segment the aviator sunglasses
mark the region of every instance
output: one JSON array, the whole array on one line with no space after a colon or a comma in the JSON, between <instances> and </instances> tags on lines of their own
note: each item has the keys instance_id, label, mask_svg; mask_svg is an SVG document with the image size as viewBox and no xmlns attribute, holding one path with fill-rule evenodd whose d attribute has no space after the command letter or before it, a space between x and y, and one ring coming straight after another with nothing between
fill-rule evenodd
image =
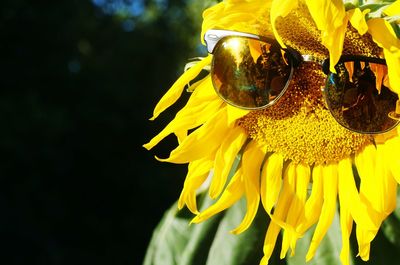
<instances>
[{"instance_id":1,"label":"aviator sunglasses","mask_svg":"<svg viewBox=\"0 0 400 265\"><path fill-rule=\"evenodd\" d=\"M329 58L322 60L318 60L311 55L303 55L290 47L283 49L275 39L260 36L252 34L227 30L213 30L207 31L204 37L208 52L213 55L211 74L213 85L217 94L229 104L239 108L251 110L263 109L271 106L279 100L285 93L293 76L294 69L302 62L314 62L319 63L327 77L323 92L327 107L337 122L346 128L357 133L370 134L382 133L390 130L398 125L400 115L396 111L396 103L399 99L396 93L392 92L387 86L387 67L384 59L363 56L343 55L335 67L336 73L329 72Z\"/></svg>"}]
</instances>

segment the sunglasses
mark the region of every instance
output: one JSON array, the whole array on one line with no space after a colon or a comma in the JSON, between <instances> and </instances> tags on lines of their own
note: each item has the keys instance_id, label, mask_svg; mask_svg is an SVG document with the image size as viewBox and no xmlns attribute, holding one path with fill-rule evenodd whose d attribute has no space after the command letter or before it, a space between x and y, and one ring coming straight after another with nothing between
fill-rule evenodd
<instances>
[{"instance_id":1,"label":"sunglasses","mask_svg":"<svg viewBox=\"0 0 400 265\"><path fill-rule=\"evenodd\" d=\"M301 62L318 62L326 76L326 84L323 92L327 107L339 124L352 131L365 134L374 134L386 132L397 126L399 122L399 115L396 111L396 103L399 99L396 93L392 92L387 86L387 67L385 59L361 56L342 56L335 67L336 73L329 72L329 58L322 60L318 60L311 55L303 55L290 47L283 49L275 39L247 33L225 30L208 30L204 37L208 52L213 55L211 74L213 85L217 94L227 103L239 108L251 110L257 110L269 107L276 103L285 93L293 76L294 70Z\"/></svg>"}]
</instances>

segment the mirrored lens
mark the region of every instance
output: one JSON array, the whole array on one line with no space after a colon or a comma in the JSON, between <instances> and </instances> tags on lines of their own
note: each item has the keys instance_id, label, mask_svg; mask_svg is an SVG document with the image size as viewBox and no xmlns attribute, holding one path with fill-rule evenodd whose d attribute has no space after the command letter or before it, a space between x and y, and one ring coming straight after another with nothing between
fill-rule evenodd
<instances>
[{"instance_id":1,"label":"mirrored lens","mask_svg":"<svg viewBox=\"0 0 400 265\"><path fill-rule=\"evenodd\" d=\"M327 78L327 82L324 91L328 107L336 120L345 127L353 131L361 133L381 133L389 130L395 127L398 123L398 121L389 117L389 113L395 110L398 96L388 88L387 66L383 64L369 63L365 61L353 61L349 62L339 63L336 67L337 74L330 73Z\"/></svg>"},{"instance_id":2,"label":"mirrored lens","mask_svg":"<svg viewBox=\"0 0 400 265\"><path fill-rule=\"evenodd\" d=\"M282 95L287 86L288 81L291 77L292 72L292 68L285 58L285 54L278 45L254 39L239 37L229 37L220 41L217 45L213 53L213 63L211 73L214 87L217 93L227 102L232 105L243 108L254 109L265 107L270 105Z\"/></svg>"}]
</instances>

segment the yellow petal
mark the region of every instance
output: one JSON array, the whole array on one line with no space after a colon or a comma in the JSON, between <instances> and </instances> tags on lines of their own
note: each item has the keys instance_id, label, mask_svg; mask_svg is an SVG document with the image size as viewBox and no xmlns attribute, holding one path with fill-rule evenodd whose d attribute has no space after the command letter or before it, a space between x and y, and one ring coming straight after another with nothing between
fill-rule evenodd
<instances>
[{"instance_id":1,"label":"yellow petal","mask_svg":"<svg viewBox=\"0 0 400 265\"><path fill-rule=\"evenodd\" d=\"M286 205L290 206L294 196L295 196L295 163L291 162L287 166L284 173L283 184L282 190L279 197L278 202L276 207L278 207L278 204L282 205ZM280 216L276 214L277 209L275 209L273 214L267 212L272 222L277 224L282 228L289 231L291 233L296 234L296 236L300 236L295 230L294 226L286 222L287 221L278 217ZM286 212L285 217L286 219L287 214Z\"/></svg>"},{"instance_id":2,"label":"yellow petal","mask_svg":"<svg viewBox=\"0 0 400 265\"><path fill-rule=\"evenodd\" d=\"M161 99L156 106L153 112L153 117L150 119L153 120L161 113L170 106L175 103L180 96L185 86L199 74L203 68L211 63L212 56L209 55L195 65L184 73L182 75L172 86L167 92Z\"/></svg>"},{"instance_id":3,"label":"yellow petal","mask_svg":"<svg viewBox=\"0 0 400 265\"><path fill-rule=\"evenodd\" d=\"M242 158L243 180L245 188L247 207L246 215L241 223L238 227L231 231L233 234L238 234L244 231L249 227L253 220L257 212L259 204L260 196L260 190L259 192L260 185L259 181L260 177L261 165L264 159L265 155L265 151L260 147L256 141L252 141L247 145Z\"/></svg>"},{"instance_id":4,"label":"yellow petal","mask_svg":"<svg viewBox=\"0 0 400 265\"><path fill-rule=\"evenodd\" d=\"M360 193L363 200L376 205L376 201L380 199L375 192L376 188L372 183L374 178L375 173L376 157L376 149L373 145L369 145L364 148L364 150L356 155L355 160L355 164L361 180L360 187ZM365 197L367 196L373 196L371 197Z\"/></svg>"},{"instance_id":5,"label":"yellow petal","mask_svg":"<svg viewBox=\"0 0 400 265\"><path fill-rule=\"evenodd\" d=\"M239 1L229 0L227 1L223 1L207 9L203 13L203 20L201 36L203 36L207 30L217 28L234 30L257 34L254 25L265 24L265 17L264 15L271 4L271 0L265 0ZM203 38L202 41L204 43Z\"/></svg>"},{"instance_id":6,"label":"yellow petal","mask_svg":"<svg viewBox=\"0 0 400 265\"><path fill-rule=\"evenodd\" d=\"M384 144L378 143L376 147L371 145L366 147L362 152L356 155L356 164L361 180L360 189L360 193L365 203L376 211L378 215L376 222L380 222L394 210L396 197L397 185L386 165L385 154L387 149Z\"/></svg>"},{"instance_id":7,"label":"yellow petal","mask_svg":"<svg viewBox=\"0 0 400 265\"><path fill-rule=\"evenodd\" d=\"M295 166L294 179L295 177L295 194L291 203L286 220L288 224L294 227L297 227L298 222L303 219L304 215L304 210L307 194L308 185L310 180L310 169L308 165L299 164ZM291 251L291 255L295 255L295 247L297 239L298 239L297 234L287 229L284 233L282 248L281 253L281 259L284 258L290 243Z\"/></svg>"},{"instance_id":8,"label":"yellow petal","mask_svg":"<svg viewBox=\"0 0 400 265\"><path fill-rule=\"evenodd\" d=\"M356 156L356 161L359 160L356 164L357 168L360 172L361 183L360 188L360 193L365 203L377 213L374 222L378 224L378 228L383 220L394 210L396 199L397 185L390 172L385 166L384 155L385 150L381 144L377 144L377 150L373 147L365 150ZM356 234L359 247L359 255L362 260L366 261L369 259L370 249L370 244L375 237L379 229L371 230L367 230L362 227L357 226L356 230ZM370 163L374 163L375 167L371 167Z\"/></svg>"},{"instance_id":9,"label":"yellow petal","mask_svg":"<svg viewBox=\"0 0 400 265\"><path fill-rule=\"evenodd\" d=\"M389 16L395 16L400 14L400 1L396 0L398 1L396 1L387 7L384 11L385 14Z\"/></svg>"},{"instance_id":10,"label":"yellow petal","mask_svg":"<svg viewBox=\"0 0 400 265\"><path fill-rule=\"evenodd\" d=\"M400 93L400 41L397 37L391 25L386 20L379 18L372 18L374 19L369 19L367 23L369 28L369 32L374 40L379 46L383 48L386 61L388 68L388 72L389 82L390 88L398 94Z\"/></svg>"},{"instance_id":11,"label":"yellow petal","mask_svg":"<svg viewBox=\"0 0 400 265\"><path fill-rule=\"evenodd\" d=\"M286 219L287 214L293 195L293 190L291 193L291 184L294 180L293 179L289 180L288 168L287 168L284 175L283 188L278 201L275 208L273 215L270 215L271 221L267 230L266 237L265 237L263 249L264 255L260 263L261 264L267 264L273 252L276 242L279 233L282 227L287 225L281 220Z\"/></svg>"},{"instance_id":12,"label":"yellow petal","mask_svg":"<svg viewBox=\"0 0 400 265\"><path fill-rule=\"evenodd\" d=\"M149 150L155 146L166 137L172 133L175 133L178 137L180 144L187 136L187 130L195 128L201 125L214 116L217 111L221 108L221 101L218 99L202 104L200 104L188 111L185 109L182 109L186 111L185 115L178 111L177 116L158 134L154 137L147 143L142 146Z\"/></svg>"},{"instance_id":13,"label":"yellow petal","mask_svg":"<svg viewBox=\"0 0 400 265\"><path fill-rule=\"evenodd\" d=\"M356 154L355 159L355 163L361 180L360 187L360 196L362 203L373 209L377 213L375 216L371 216L375 219L373 220L377 225L379 227L383 219L383 215L376 211L378 207L380 196L381 185L380 181L375 181L376 152L376 148L371 145L367 145L362 152ZM358 243L359 249L359 255L362 260L366 261L369 259L370 249L370 244L376 235L377 230L367 230L361 226L356 226L356 235Z\"/></svg>"},{"instance_id":14,"label":"yellow petal","mask_svg":"<svg viewBox=\"0 0 400 265\"><path fill-rule=\"evenodd\" d=\"M367 261L369 260L370 250L370 243L375 236L377 232L364 230L363 228L357 226L356 229L356 234L358 245L359 251L358 255L363 261Z\"/></svg>"},{"instance_id":15,"label":"yellow petal","mask_svg":"<svg viewBox=\"0 0 400 265\"><path fill-rule=\"evenodd\" d=\"M297 8L298 4L298 0L274 0L272 3L270 14L271 23L274 35L276 39L280 44L282 47L286 47L278 33L275 26L276 19L279 17L286 17L293 9Z\"/></svg>"},{"instance_id":16,"label":"yellow petal","mask_svg":"<svg viewBox=\"0 0 400 265\"><path fill-rule=\"evenodd\" d=\"M349 18L349 20L353 27L358 31L360 35L364 35L368 30L368 26L366 22L365 15L370 12L370 9L366 9L363 11L362 12L359 8L355 8L348 11L347 14Z\"/></svg>"},{"instance_id":17,"label":"yellow petal","mask_svg":"<svg viewBox=\"0 0 400 265\"><path fill-rule=\"evenodd\" d=\"M223 189L225 185L228 175L231 170L234 161L239 152L243 146L247 139L247 134L241 127L237 126L231 130L223 141L221 145L216 154L215 160L214 171L214 175L209 189L209 193L210 197L214 199L219 196Z\"/></svg>"},{"instance_id":18,"label":"yellow petal","mask_svg":"<svg viewBox=\"0 0 400 265\"><path fill-rule=\"evenodd\" d=\"M208 157L215 152L220 147L221 143L231 128L227 127L227 115L226 108L223 108L216 113L210 120L198 129L185 138L183 142L175 149L171 152L170 157L165 159L156 158L160 161L165 162L182 163L186 163L200 159L203 157Z\"/></svg>"},{"instance_id":19,"label":"yellow petal","mask_svg":"<svg viewBox=\"0 0 400 265\"><path fill-rule=\"evenodd\" d=\"M400 95L400 52L391 52L388 50L384 49L384 54L388 68L388 72L389 88L393 91L399 95Z\"/></svg>"},{"instance_id":20,"label":"yellow petal","mask_svg":"<svg viewBox=\"0 0 400 265\"><path fill-rule=\"evenodd\" d=\"M340 221L342 236L342 247L340 255L340 259L343 265L350 265L350 244L349 240L350 236L352 230L353 220L350 213L349 207L351 203L351 201L343 200L341 195L339 192L340 208Z\"/></svg>"},{"instance_id":21,"label":"yellow petal","mask_svg":"<svg viewBox=\"0 0 400 265\"><path fill-rule=\"evenodd\" d=\"M397 37L394 31L389 22L381 18L372 18L367 21L369 32L372 36L374 41L381 47L391 52L398 52L400 47L400 41Z\"/></svg>"},{"instance_id":22,"label":"yellow petal","mask_svg":"<svg viewBox=\"0 0 400 265\"><path fill-rule=\"evenodd\" d=\"M375 230L379 228L378 220L377 217L377 213L366 204L361 202L354 179L352 168L352 163L349 157L340 161L338 167L339 178L338 183L338 190L340 198L341 203L345 203L348 210L351 214L358 226L360 226L367 230Z\"/></svg>"},{"instance_id":23,"label":"yellow petal","mask_svg":"<svg viewBox=\"0 0 400 265\"><path fill-rule=\"evenodd\" d=\"M287 184L286 189L282 192L289 193L290 193L291 197L290 207L288 208L288 212L286 217L285 224L287 226L294 227L294 224L288 220L289 216L291 213L290 211L297 198L296 197L296 164L292 162L292 163L288 165L286 172L287 176L285 179ZM285 256L289 247L291 237L293 236L294 230L295 229L289 229L284 231L280 256L282 260Z\"/></svg>"},{"instance_id":24,"label":"yellow petal","mask_svg":"<svg viewBox=\"0 0 400 265\"><path fill-rule=\"evenodd\" d=\"M317 249L322 239L326 233L333 220L335 214L336 208L337 186L338 177L337 172L337 164L330 164L323 167L324 183L323 181L324 202L322 208L321 215L310 244L310 246L306 256L306 261L309 261L314 256Z\"/></svg>"},{"instance_id":25,"label":"yellow petal","mask_svg":"<svg viewBox=\"0 0 400 265\"><path fill-rule=\"evenodd\" d=\"M178 201L178 209L182 209L185 204L187 205L189 210L194 213L198 213L196 201L196 191L204 182L206 180L213 165L213 162L207 158L204 158L190 163L188 167L188 173L185 180L184 187L181 193L180 197Z\"/></svg>"},{"instance_id":26,"label":"yellow petal","mask_svg":"<svg viewBox=\"0 0 400 265\"><path fill-rule=\"evenodd\" d=\"M232 105L227 105L228 119L228 125L230 126L237 120L248 114L250 111L248 110L240 109L236 107L230 106Z\"/></svg>"},{"instance_id":27,"label":"yellow petal","mask_svg":"<svg viewBox=\"0 0 400 265\"><path fill-rule=\"evenodd\" d=\"M330 71L336 72L334 68L340 57L342 53L345 33L347 27L348 19L345 10L344 5L342 0L305 0L311 15L321 33L322 43L329 51L330 57Z\"/></svg>"},{"instance_id":28,"label":"yellow petal","mask_svg":"<svg viewBox=\"0 0 400 265\"><path fill-rule=\"evenodd\" d=\"M232 178L230 182L225 190L222 194L218 201L192 219L191 223L197 223L201 222L222 211L230 207L241 198L244 192L244 185L241 179L242 175L242 171L243 170L239 169Z\"/></svg>"},{"instance_id":29,"label":"yellow petal","mask_svg":"<svg viewBox=\"0 0 400 265\"><path fill-rule=\"evenodd\" d=\"M381 188L379 196L380 198L378 211L384 214L385 218L393 212L396 206L397 184L391 173L389 168L388 168L386 163L385 156L387 149L384 144L377 144L377 155L376 164L377 162L375 176L379 176L380 178L375 177L375 181L381 183Z\"/></svg>"},{"instance_id":30,"label":"yellow petal","mask_svg":"<svg viewBox=\"0 0 400 265\"><path fill-rule=\"evenodd\" d=\"M276 204L282 184L283 166L283 158L280 154L273 153L267 160L264 165L261 175L261 200L265 210L270 214L271 214L272 207Z\"/></svg>"},{"instance_id":31,"label":"yellow petal","mask_svg":"<svg viewBox=\"0 0 400 265\"><path fill-rule=\"evenodd\" d=\"M390 170L397 183L400 184L400 137L398 136L388 140L385 142L386 150L386 159L388 162L388 167Z\"/></svg>"},{"instance_id":32,"label":"yellow petal","mask_svg":"<svg viewBox=\"0 0 400 265\"><path fill-rule=\"evenodd\" d=\"M197 87L189 99L186 105L177 113L175 118L157 135L148 143L143 146L147 149L151 149L167 136L172 133L175 133L178 137L180 143L186 138L188 130L195 128L201 125L211 118L221 107L223 103L216 94L212 86L211 78L209 77L198 82Z\"/></svg>"},{"instance_id":33,"label":"yellow petal","mask_svg":"<svg viewBox=\"0 0 400 265\"><path fill-rule=\"evenodd\" d=\"M298 225L297 230L299 234L304 234L306 230L310 228L314 224L318 221L321 212L323 201L323 178L322 165L315 165L312 172L312 178L313 182L312 187L311 194L307 201L305 205L305 214L300 220Z\"/></svg>"}]
</instances>

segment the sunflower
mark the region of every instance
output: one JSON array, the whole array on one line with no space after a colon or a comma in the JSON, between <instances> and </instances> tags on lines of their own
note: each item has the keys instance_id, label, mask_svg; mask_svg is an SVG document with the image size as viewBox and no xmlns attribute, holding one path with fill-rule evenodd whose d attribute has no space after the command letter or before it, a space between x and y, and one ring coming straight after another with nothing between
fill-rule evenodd
<instances>
[{"instance_id":1,"label":"sunflower","mask_svg":"<svg viewBox=\"0 0 400 265\"><path fill-rule=\"evenodd\" d=\"M209 74L190 86L191 95L187 103L169 124L144 147L150 150L168 135L175 134L179 143L167 159L156 158L161 161L188 165L188 172L178 203L179 210L186 206L195 216L191 223L199 223L230 207L244 197L246 201L247 211L242 221L231 233L238 234L248 229L261 205L271 220L266 233L261 264L267 264L274 250L278 235L282 233L281 259L290 251L294 253L297 240L314 225L315 229L306 257L307 261L312 259L333 220L335 213L339 207L342 242L340 257L343 264L349 264L349 238L355 223L359 255L365 261L369 260L370 246L382 223L395 210L397 186L400 181L400 131L399 126L385 133L370 135L350 131L339 124L327 109L321 90L324 86L326 77L317 63L307 62L296 68L291 82L286 92L274 106L259 110L245 110L228 105L216 94ZM377 89L384 84L398 95L400 91L400 41L398 37L399 27L400 1L394 1L360 4L364 1L352 1L331 0L278 0L227 0L207 9L203 12L202 39L207 30L218 28L274 37L282 47L291 47L305 54L310 54L316 59L330 58L330 72L338 71L335 67L341 55L361 55L386 59L388 72L373 70L377 80ZM211 64L212 54L190 66L162 98L155 108L152 120L177 101L186 86L200 76L201 72ZM207 183L209 196L217 201L208 208L199 212L196 201L197 190ZM400 105L398 100L396 114L400 113ZM346 65L349 72L354 66Z\"/></svg>"}]
</instances>

